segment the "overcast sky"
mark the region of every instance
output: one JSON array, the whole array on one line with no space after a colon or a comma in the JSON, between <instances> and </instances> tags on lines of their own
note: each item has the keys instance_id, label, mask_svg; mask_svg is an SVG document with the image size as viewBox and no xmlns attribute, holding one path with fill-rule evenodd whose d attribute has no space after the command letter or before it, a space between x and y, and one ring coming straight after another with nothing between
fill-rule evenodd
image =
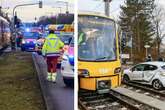
<instances>
[{"instance_id":1,"label":"overcast sky","mask_svg":"<svg viewBox=\"0 0 165 110\"><path fill-rule=\"evenodd\" d=\"M97 12L104 13L104 4L103 0L79 0L78 5L79 11L82 12L88 11L91 12ZM119 16L120 9L120 5L124 4L124 0L112 0L111 4L110 5L110 16L116 18L117 18L118 14Z\"/></svg>"},{"instance_id":2,"label":"overcast sky","mask_svg":"<svg viewBox=\"0 0 165 110\"><path fill-rule=\"evenodd\" d=\"M58 7L61 7L61 11L64 13L66 10L66 3L63 3L67 1L69 4L69 11L73 13L74 11L74 0L42 0L43 2L43 8L41 9L37 8L39 7L38 5L30 6L19 7L16 9L18 17L19 17L25 22L29 22L34 21L35 16L36 17L38 18L43 15L47 15L49 16L53 14L56 14L60 12L60 8ZM8 12L10 16L12 15L12 11L14 6L21 4L37 3L40 0L0 0L0 4L2 7L3 8L8 8L9 6L9 9L2 9L7 12ZM62 2L58 2L57 4L57 1L64 1Z\"/></svg>"},{"instance_id":3,"label":"overcast sky","mask_svg":"<svg viewBox=\"0 0 165 110\"><path fill-rule=\"evenodd\" d=\"M65 12L66 8L65 3L57 3L57 1L62 1L66 2L67 1L69 4L69 10L70 12L74 12L74 5L76 4L73 2L77 0L41 0L43 1L43 8L41 9L38 8L38 5L32 6L21 7L16 9L17 13L18 16L24 21L34 21L34 18L37 17L37 18L43 15L47 15L49 16L53 14L59 13L61 9L56 7L61 7L62 12ZM90 11L104 13L104 5L103 0L78 0L78 7L79 11ZM8 12L11 17L12 13L13 7L19 4L33 3L37 3L39 1L37 0L0 0L0 5L4 8L5 8L9 7L9 9L2 9L7 12ZM111 4L110 5L110 16L116 19L118 19L119 13L121 11L119 6L124 4L124 0L112 0ZM165 0L155 0L163 7L165 7Z\"/></svg>"},{"instance_id":4,"label":"overcast sky","mask_svg":"<svg viewBox=\"0 0 165 110\"><path fill-rule=\"evenodd\" d=\"M103 0L78 0L78 8L80 12L83 11L81 12L88 11L104 13L104 4ZM125 0L112 0L112 2L110 4L110 16L116 19L118 19L119 14L120 16L120 10L121 12L120 7L120 5L123 5ZM156 4L157 3L163 7L165 7L165 0L156 0Z\"/></svg>"},{"instance_id":5,"label":"overcast sky","mask_svg":"<svg viewBox=\"0 0 165 110\"><path fill-rule=\"evenodd\" d=\"M104 4L103 0L78 0L78 9L80 12L84 12L86 11L91 12L95 12L104 13ZM123 5L125 0L112 0L112 2L110 4L110 16L116 20L120 19L119 18L120 12L121 11L120 9L120 5ZM163 10L165 14L165 0L156 0L156 4L159 5ZM163 29L164 31L165 21L163 24L162 22ZM163 41L164 45L165 43L165 38ZM165 31L164 32L165 34Z\"/></svg>"}]
</instances>

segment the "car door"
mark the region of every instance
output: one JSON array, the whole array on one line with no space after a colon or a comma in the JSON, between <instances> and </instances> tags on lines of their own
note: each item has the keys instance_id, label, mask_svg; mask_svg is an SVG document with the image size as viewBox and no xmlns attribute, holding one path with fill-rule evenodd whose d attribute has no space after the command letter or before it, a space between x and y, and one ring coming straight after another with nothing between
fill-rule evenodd
<instances>
[{"instance_id":1,"label":"car door","mask_svg":"<svg viewBox=\"0 0 165 110\"><path fill-rule=\"evenodd\" d=\"M137 65L134 67L132 69L131 79L133 80L137 80L142 81L143 79L143 74L144 66L146 65L142 64L138 64L140 65Z\"/></svg>"},{"instance_id":2,"label":"car door","mask_svg":"<svg viewBox=\"0 0 165 110\"><path fill-rule=\"evenodd\" d=\"M156 71L158 67L154 65L147 64L146 66L145 64L143 75L143 81L146 82L150 82L155 75L156 73Z\"/></svg>"}]
</instances>

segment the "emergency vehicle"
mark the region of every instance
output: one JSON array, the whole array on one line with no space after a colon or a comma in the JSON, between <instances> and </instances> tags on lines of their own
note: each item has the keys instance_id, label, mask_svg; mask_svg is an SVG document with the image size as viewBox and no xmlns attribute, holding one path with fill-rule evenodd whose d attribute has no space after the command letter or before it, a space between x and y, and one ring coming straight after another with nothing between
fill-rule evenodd
<instances>
[{"instance_id":1,"label":"emergency vehicle","mask_svg":"<svg viewBox=\"0 0 165 110\"><path fill-rule=\"evenodd\" d=\"M69 45L68 49L66 50L68 51L65 51L62 57L63 58L61 64L61 71L63 78L63 80L66 86L72 86L73 88L74 82L74 38L73 38Z\"/></svg>"}]
</instances>

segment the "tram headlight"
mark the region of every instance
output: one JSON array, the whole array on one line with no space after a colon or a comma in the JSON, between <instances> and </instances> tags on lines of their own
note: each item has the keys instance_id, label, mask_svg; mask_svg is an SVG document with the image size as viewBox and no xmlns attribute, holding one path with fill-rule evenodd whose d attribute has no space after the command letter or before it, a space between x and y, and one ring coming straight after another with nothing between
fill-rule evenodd
<instances>
[{"instance_id":1,"label":"tram headlight","mask_svg":"<svg viewBox=\"0 0 165 110\"><path fill-rule=\"evenodd\" d=\"M87 77L89 76L89 71L85 69L78 69L78 73L80 76Z\"/></svg>"},{"instance_id":2,"label":"tram headlight","mask_svg":"<svg viewBox=\"0 0 165 110\"><path fill-rule=\"evenodd\" d=\"M115 67L114 73L116 74L121 72L121 67L117 67L116 69Z\"/></svg>"}]
</instances>

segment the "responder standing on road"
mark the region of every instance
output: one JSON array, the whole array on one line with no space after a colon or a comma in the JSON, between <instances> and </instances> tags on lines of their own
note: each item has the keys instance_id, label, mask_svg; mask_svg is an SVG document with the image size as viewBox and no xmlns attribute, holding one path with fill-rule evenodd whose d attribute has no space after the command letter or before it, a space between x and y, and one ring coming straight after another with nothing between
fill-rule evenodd
<instances>
[{"instance_id":1,"label":"responder standing on road","mask_svg":"<svg viewBox=\"0 0 165 110\"><path fill-rule=\"evenodd\" d=\"M58 58L59 58L61 54L60 53L64 45L64 44L54 33L55 27L54 25L50 25L49 28L49 33L48 38L47 36L43 46L42 51L43 56L46 58L47 64L47 80L49 81L56 82L56 75L57 77L56 68L58 60Z\"/></svg>"}]
</instances>

